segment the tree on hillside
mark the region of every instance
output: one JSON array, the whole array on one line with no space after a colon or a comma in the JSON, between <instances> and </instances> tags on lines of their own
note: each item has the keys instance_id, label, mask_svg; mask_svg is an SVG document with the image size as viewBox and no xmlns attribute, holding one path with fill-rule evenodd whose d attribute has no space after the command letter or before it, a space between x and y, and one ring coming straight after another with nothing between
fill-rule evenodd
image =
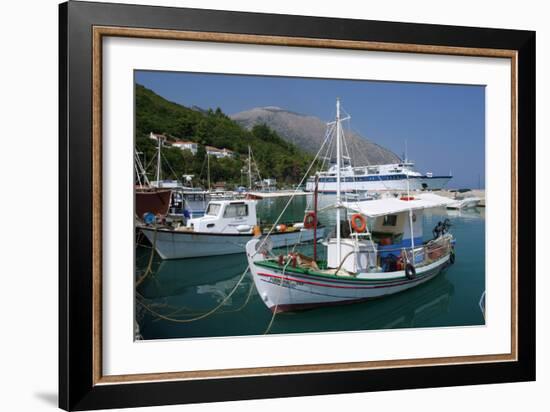
<instances>
[{"instance_id":1,"label":"tree on hillside","mask_svg":"<svg viewBox=\"0 0 550 412\"><path fill-rule=\"evenodd\" d=\"M195 110L169 101L140 85L136 85L136 146L138 151L143 152L149 163L148 173L154 177L157 162L149 162L156 154L156 142L148 138L150 132L166 134L171 141L180 139L193 141L199 143L197 152L194 157L191 152L178 149L165 147L162 152L168 163L163 165L163 176L181 179L182 174L194 174L196 181L200 178L204 185L206 181L206 145L229 149L239 154L234 158L215 159L211 156L211 181L221 180L231 184L240 184L241 172L248 154L248 145L252 147L257 165L263 177L273 177L282 182L296 183L301 177L311 159L309 155L287 142L265 124L256 126L249 132L223 113L219 107L213 110Z\"/></svg>"}]
</instances>

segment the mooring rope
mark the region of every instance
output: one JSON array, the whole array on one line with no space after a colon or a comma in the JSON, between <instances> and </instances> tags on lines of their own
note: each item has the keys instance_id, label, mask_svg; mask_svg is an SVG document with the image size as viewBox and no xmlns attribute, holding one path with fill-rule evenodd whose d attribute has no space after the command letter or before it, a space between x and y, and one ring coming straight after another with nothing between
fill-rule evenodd
<instances>
[{"instance_id":1,"label":"mooring rope","mask_svg":"<svg viewBox=\"0 0 550 412\"><path fill-rule=\"evenodd\" d=\"M288 265L291 261L293 259L289 259L283 267L281 282L281 288L279 291L278 297L277 298L277 302L273 311L272 316L267 328L264 332L263 335L267 335L269 333L274 322L276 317L280 299L280 295L283 289L283 284L285 272ZM299 243L301 243L302 232L300 232L298 242L295 243L292 249L292 253L294 253L296 248ZM318 239L312 239L315 243Z\"/></svg>"},{"instance_id":2,"label":"mooring rope","mask_svg":"<svg viewBox=\"0 0 550 412\"><path fill-rule=\"evenodd\" d=\"M148 305L143 302L136 300L141 306L152 314L162 319L173 322L180 323L187 323L203 319L211 315L224 305L230 297L234 294L238 287L244 279L249 269L248 265L233 288L227 296L216 306L212 309L196 317L189 319L182 319L172 318L161 314L157 312Z\"/></svg>"},{"instance_id":3,"label":"mooring rope","mask_svg":"<svg viewBox=\"0 0 550 412\"><path fill-rule=\"evenodd\" d=\"M151 272L152 274L152 265L156 247L157 233L157 225L155 224L154 228L154 232L152 245L151 252L148 263L147 267L143 275L139 277L136 281L135 288L137 288L146 278Z\"/></svg>"},{"instance_id":4,"label":"mooring rope","mask_svg":"<svg viewBox=\"0 0 550 412\"><path fill-rule=\"evenodd\" d=\"M203 314L205 312L197 312L197 311L185 306L183 306L178 308L169 314L163 316L175 319L180 319L178 318L174 318L174 314L175 315L181 314L181 316L195 316ZM218 311L217 314L234 313L240 312L242 310L246 307L252 295L254 289L254 285L252 281L251 283L245 300L239 307L235 309L222 311ZM187 311L186 314L182 312ZM176 308L173 305L172 308ZM162 319L156 319L157 321Z\"/></svg>"}]
</instances>

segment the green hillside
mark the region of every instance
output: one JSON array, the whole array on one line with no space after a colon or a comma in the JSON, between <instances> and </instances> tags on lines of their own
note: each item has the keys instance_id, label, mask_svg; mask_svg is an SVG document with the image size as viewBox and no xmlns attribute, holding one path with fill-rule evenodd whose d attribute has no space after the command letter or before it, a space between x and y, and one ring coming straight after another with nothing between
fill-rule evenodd
<instances>
[{"instance_id":1,"label":"green hillside","mask_svg":"<svg viewBox=\"0 0 550 412\"><path fill-rule=\"evenodd\" d=\"M183 174L193 174L195 184L199 181L204 187L206 182L205 145L230 149L238 154L234 158L218 159L210 156L210 170L211 182L223 181L230 185L241 185L241 169L245 166L248 153L248 144L252 148L255 160L259 168L262 178L276 178L279 184L298 184L313 157L286 141L265 125L258 125L247 131L226 115L219 109L203 111L194 110L167 100L141 85L136 84L136 144L138 151L144 153L146 162L150 164L147 169L150 177L154 177L155 162L150 161L155 157L156 142L148 137L150 132L167 135L168 141L185 140L197 142L199 146L197 154L193 156L191 152L169 147L162 148L163 157L167 160L162 164L163 178L180 179Z\"/></svg>"}]
</instances>

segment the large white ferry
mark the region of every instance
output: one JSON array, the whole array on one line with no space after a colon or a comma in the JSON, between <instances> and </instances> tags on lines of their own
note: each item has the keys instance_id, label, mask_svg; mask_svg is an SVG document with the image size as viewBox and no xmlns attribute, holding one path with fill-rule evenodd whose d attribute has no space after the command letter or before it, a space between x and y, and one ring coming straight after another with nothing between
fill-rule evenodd
<instances>
[{"instance_id":1,"label":"large white ferry","mask_svg":"<svg viewBox=\"0 0 550 412\"><path fill-rule=\"evenodd\" d=\"M435 175L429 172L425 174L420 173L414 169L414 163L407 161L400 163L392 164L374 165L355 167L348 165L341 167L341 171L340 175L342 192L353 192L373 190L438 190L444 188L445 186L452 177L451 175ZM337 166L332 164L328 170L319 173L319 180L318 189L320 193L336 193L337 177ZM314 192L315 187L315 177L310 177L306 184L306 191Z\"/></svg>"}]
</instances>

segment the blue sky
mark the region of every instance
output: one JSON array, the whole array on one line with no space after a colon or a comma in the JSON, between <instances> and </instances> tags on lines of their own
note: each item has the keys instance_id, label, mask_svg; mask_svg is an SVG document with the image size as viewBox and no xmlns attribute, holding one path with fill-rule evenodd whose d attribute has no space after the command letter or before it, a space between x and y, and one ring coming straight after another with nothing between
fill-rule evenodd
<instances>
[{"instance_id":1,"label":"blue sky","mask_svg":"<svg viewBox=\"0 0 550 412\"><path fill-rule=\"evenodd\" d=\"M484 188L485 148L485 90L484 86L427 84L354 80L336 80L297 78L166 72L136 71L135 78L137 83L141 84L167 99L188 106L195 105L206 109L219 107L228 115L256 107L277 106L295 112L316 116L326 121L334 120L335 112L335 99L340 96L344 109L352 116L351 126L355 131L402 156L407 141L409 159L415 162L418 171L444 175L451 171L454 177L448 187L455 188L477 188L479 180Z\"/></svg>"}]
</instances>

